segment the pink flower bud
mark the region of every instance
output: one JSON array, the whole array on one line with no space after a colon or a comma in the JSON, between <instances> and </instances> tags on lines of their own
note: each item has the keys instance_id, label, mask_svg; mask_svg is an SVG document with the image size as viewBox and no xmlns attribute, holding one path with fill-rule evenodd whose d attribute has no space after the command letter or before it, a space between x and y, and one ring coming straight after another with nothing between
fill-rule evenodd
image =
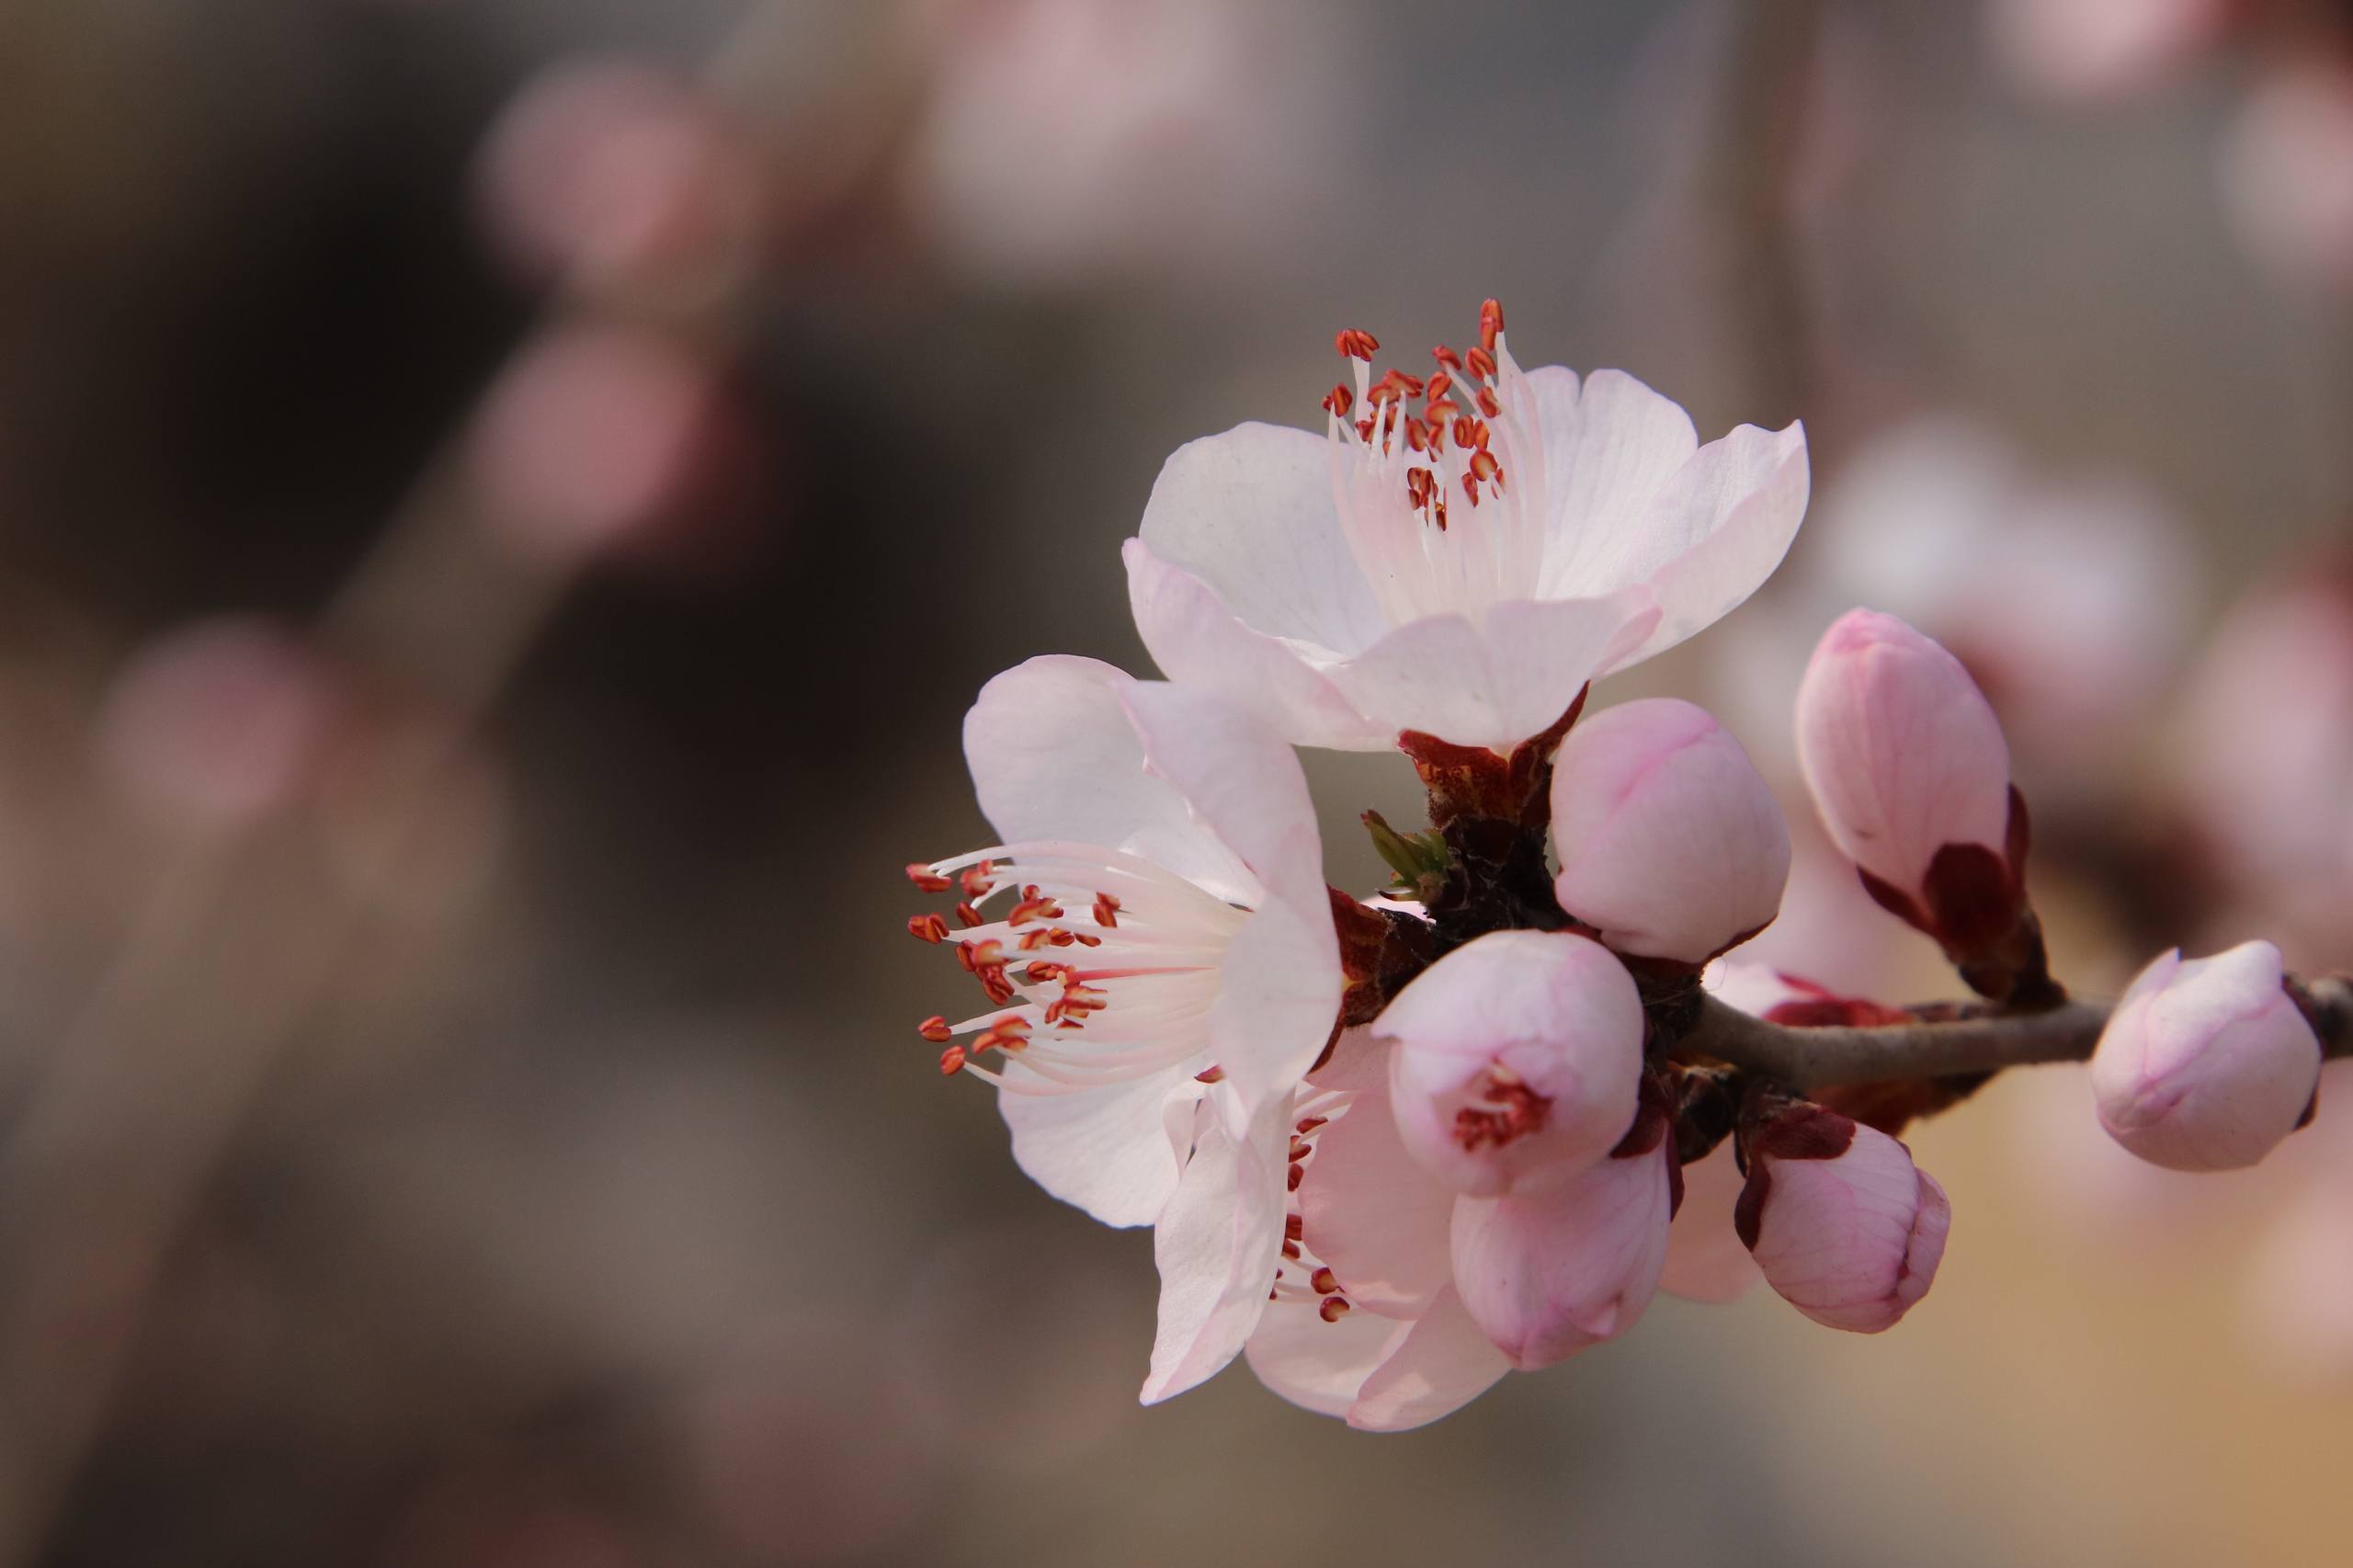
<instances>
[{"instance_id":1,"label":"pink flower bud","mask_svg":"<svg viewBox=\"0 0 2353 1568\"><path fill-rule=\"evenodd\" d=\"M1613 1154L1564 1181L1500 1198L1462 1198L1455 1205L1450 1244L1455 1284L1466 1310L1495 1347L1523 1371L1547 1366L1625 1331L1640 1317L1656 1290L1668 1249L1670 1222L1679 1187L1665 1109L1647 1108Z\"/></svg>"},{"instance_id":2,"label":"pink flower bud","mask_svg":"<svg viewBox=\"0 0 2353 1568\"><path fill-rule=\"evenodd\" d=\"M1563 866L1554 889L1563 909L1599 930L1604 943L1621 952L1700 963L1770 923L1778 910L1791 860L1789 831L1769 790L1737 742L1708 712L1686 701L1654 699L1629 702L1586 719L1571 732L1558 752L1552 790L1553 835Z\"/></svg>"},{"instance_id":3,"label":"pink flower bud","mask_svg":"<svg viewBox=\"0 0 2353 1568\"><path fill-rule=\"evenodd\" d=\"M2269 942L2251 941L2209 959L2183 960L2177 950L2164 955L2143 971L2120 1000L2099 1040L2089 1069L2102 1124L2125 1149L2154 1165L2188 1171L2252 1166L2300 1124L2313 1101L2321 1062L2319 1040L2283 986L2280 954Z\"/></svg>"},{"instance_id":4,"label":"pink flower bud","mask_svg":"<svg viewBox=\"0 0 2353 1568\"><path fill-rule=\"evenodd\" d=\"M1999 857L2006 855L2010 814L2009 758L1998 722L1963 665L1941 646L1893 616L1857 608L1834 622L1818 645L1800 687L1795 711L1800 765L1828 833L1842 852L1877 880L1923 903L1932 864L1946 845L1977 845Z\"/></svg>"},{"instance_id":5,"label":"pink flower bud","mask_svg":"<svg viewBox=\"0 0 2353 1568\"><path fill-rule=\"evenodd\" d=\"M1643 1007L1633 981L1620 960L1598 944L1571 934L1517 930L1486 934L1445 957L1411 982L1371 1026L1375 1034L1397 1042L1391 1060L1391 1093L1398 1131L1409 1153L1433 1175L1461 1192L1490 1197L1590 1168L1620 1141L1634 1116L1644 1028Z\"/></svg>"},{"instance_id":6,"label":"pink flower bud","mask_svg":"<svg viewBox=\"0 0 2353 1568\"><path fill-rule=\"evenodd\" d=\"M1887 1330L1927 1292L1944 1249L1951 1212L1942 1187L1915 1166L1906 1147L1894 1139L1816 1105L1788 1103L1742 1131L1749 1175L1735 1211L1735 1225L1768 1282L1803 1314L1828 1326L1864 1334Z\"/></svg>"}]
</instances>

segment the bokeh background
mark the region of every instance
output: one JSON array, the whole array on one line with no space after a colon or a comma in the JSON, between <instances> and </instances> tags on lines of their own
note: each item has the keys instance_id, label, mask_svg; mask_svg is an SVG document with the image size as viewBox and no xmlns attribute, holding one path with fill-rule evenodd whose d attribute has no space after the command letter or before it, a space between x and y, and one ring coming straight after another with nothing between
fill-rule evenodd
<instances>
[{"instance_id":1,"label":"bokeh background","mask_svg":"<svg viewBox=\"0 0 2353 1568\"><path fill-rule=\"evenodd\" d=\"M1403 346L1464 339L1496 294L1522 362L1626 367L1722 429L1807 420L1817 503L1787 570L1747 611L1613 692L1698 695L1786 782L1788 694L1818 628L1854 601L1907 613L1968 656L2002 709L2038 815L2039 892L2066 979L2100 992L2165 945L2272 936L2312 970L2353 958L2353 22L2341 5L2175 0L1618 0L1557 6L1304 0L12 0L0 6L0 1563L611 1568L850 1562L1085 1568L1166 1562L2344 1563L2353 1537L2338 1498L2353 1410L2353 1097L2255 1174L2174 1181L2108 1150L2072 1071L2017 1075L1912 1139L1958 1212L1937 1292L1883 1340L1825 1334L1766 1295L1718 1309L1663 1301L1631 1336L1404 1437L1358 1437L1228 1375L1155 1411L1136 1408L1154 1292L1148 1236L1100 1230L1021 1181L986 1093L940 1079L915 1028L962 980L904 936L904 863L986 843L957 751L960 713L989 674L1040 651L1087 653L1142 671L1117 554L1168 450L1247 417L1314 425L1341 325ZM1766 948L1790 968L1898 999L1953 985L1813 851ZM1354 814L1418 809L1399 759L1310 757L1336 881L1369 892L1381 877Z\"/></svg>"}]
</instances>

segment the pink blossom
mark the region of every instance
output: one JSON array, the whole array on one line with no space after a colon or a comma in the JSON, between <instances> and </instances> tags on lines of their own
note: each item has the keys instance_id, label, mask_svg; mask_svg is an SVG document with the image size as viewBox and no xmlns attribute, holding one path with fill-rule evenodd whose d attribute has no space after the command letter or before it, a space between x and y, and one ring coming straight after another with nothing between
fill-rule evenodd
<instances>
[{"instance_id":1,"label":"pink blossom","mask_svg":"<svg viewBox=\"0 0 2353 1568\"><path fill-rule=\"evenodd\" d=\"M1165 465L1127 555L1131 605L1142 640L1165 673L1251 706L1295 743L1356 749L1383 749L1410 729L1456 744L1506 750L1557 721L1586 683L1678 643L1741 605L1782 559L1804 511L1809 478L1803 430L1742 427L1702 448L1682 409L1620 371L1519 370L1490 302L1478 347L1440 360L1436 376L1371 381L1368 334L1340 335L1356 385L1332 389L1325 437L1256 423L1188 444Z\"/></svg>"},{"instance_id":2,"label":"pink blossom","mask_svg":"<svg viewBox=\"0 0 2353 1568\"><path fill-rule=\"evenodd\" d=\"M1972 905L2019 899L2008 835L2013 820L2008 754L1998 722L1965 669L1946 650L1892 616L1858 608L1840 618L1822 638L1798 692L1796 727L1800 766L1832 841L1880 886L1873 892L1893 906L1909 900L1915 923L1931 930L1948 924L1945 905L1955 900Z\"/></svg>"},{"instance_id":3,"label":"pink blossom","mask_svg":"<svg viewBox=\"0 0 2353 1568\"><path fill-rule=\"evenodd\" d=\"M1263 1383L1287 1400L1368 1430L1400 1430L1434 1421L1466 1403L1501 1378L1510 1366L1468 1315L1451 1282L1448 1232L1458 1198L1407 1155L1388 1107L1387 1050L1362 1029L1344 1034L1329 1064L1317 1070L1298 1101L1303 1153L1275 1291L1246 1346L1247 1361Z\"/></svg>"},{"instance_id":4,"label":"pink blossom","mask_svg":"<svg viewBox=\"0 0 2353 1568\"><path fill-rule=\"evenodd\" d=\"M2177 1169L2218 1170L2253 1165L2298 1126L2313 1104L2321 1062L2319 1040L2283 986L2280 953L2268 942L2251 941L2208 959L2183 960L2177 950L2162 956L2143 971L2117 1006L2098 1043L2090 1070L2102 1123L2122 1146L2151 1163Z\"/></svg>"},{"instance_id":5,"label":"pink blossom","mask_svg":"<svg viewBox=\"0 0 2353 1568\"><path fill-rule=\"evenodd\" d=\"M1645 1107L1633 1130L1613 1155L1563 1181L1496 1198L1462 1198L1456 1206L1451 1236L1454 1277L1467 1312L1515 1367L1527 1370L1552 1364L1627 1330L1643 1314L1657 1287L1668 1248L1669 1222L1679 1189L1667 1116L1658 1108Z\"/></svg>"},{"instance_id":6,"label":"pink blossom","mask_svg":"<svg viewBox=\"0 0 2353 1568\"><path fill-rule=\"evenodd\" d=\"M1892 1326L1927 1292L1943 1253L1951 1213L1942 1187L1915 1166L1906 1147L1892 1137L1816 1106L1798 1102L1770 1113L1741 1132L1749 1174L1735 1215L1739 1231L1768 1284L1805 1315L1828 1326L1861 1333L1879 1333Z\"/></svg>"},{"instance_id":7,"label":"pink blossom","mask_svg":"<svg viewBox=\"0 0 2353 1568\"><path fill-rule=\"evenodd\" d=\"M1604 1158L1633 1120L1644 1030L1643 1006L1633 980L1618 959L1596 943L1573 934L1518 930L1490 933L1445 956L1404 987L1370 1028L1398 1045L1391 1060L1391 1094L1403 1144L1426 1169L1456 1190L1489 1197L1573 1176Z\"/></svg>"},{"instance_id":8,"label":"pink blossom","mask_svg":"<svg viewBox=\"0 0 2353 1568\"><path fill-rule=\"evenodd\" d=\"M1617 951L1699 963L1761 929L1775 917L1790 870L1791 841L1777 802L1737 742L1706 711L1688 702L1654 698L1624 704L1580 721L1557 755L1552 790L1552 832L1562 868L1554 887L1563 909L1598 930L1602 940Z\"/></svg>"},{"instance_id":9,"label":"pink blossom","mask_svg":"<svg viewBox=\"0 0 2353 1568\"><path fill-rule=\"evenodd\" d=\"M1010 843L907 869L918 886L959 899L956 951L991 1005L960 1024L931 1017L922 1032L948 1047L941 1066L995 1082L1020 1166L1048 1190L1113 1225L1152 1224L1165 1288L1147 1400L1179 1392L1230 1361L1256 1322L1281 1240L1292 1092L1331 1036L1342 983L1312 806L1294 756L1251 718L1208 695L1131 679L1093 660L1046 656L992 679L965 721L965 748L983 810ZM916 936L945 943L948 922L934 914L909 922Z\"/></svg>"}]
</instances>

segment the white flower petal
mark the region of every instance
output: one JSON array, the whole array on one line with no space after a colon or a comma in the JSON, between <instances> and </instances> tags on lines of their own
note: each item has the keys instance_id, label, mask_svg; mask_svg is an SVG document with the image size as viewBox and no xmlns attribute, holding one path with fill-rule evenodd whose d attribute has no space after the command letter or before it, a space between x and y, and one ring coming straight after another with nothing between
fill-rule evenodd
<instances>
[{"instance_id":1,"label":"white flower petal","mask_svg":"<svg viewBox=\"0 0 2353 1568\"><path fill-rule=\"evenodd\" d=\"M1381 1365L1368 1378L1347 1417L1350 1426L1362 1430L1394 1432L1423 1426L1455 1412L1498 1381L1510 1367L1503 1356L1486 1340L1451 1288L1444 1290Z\"/></svg>"},{"instance_id":2,"label":"white flower petal","mask_svg":"<svg viewBox=\"0 0 2353 1568\"><path fill-rule=\"evenodd\" d=\"M1646 584L1664 613L1658 628L1638 651L1612 667L1625 668L1676 645L1711 625L1746 600L1780 563L1803 519L1811 483L1802 426L1794 424L1777 433L1745 425L1705 447L1672 478L1642 518L1624 532L1622 547L1608 561L1595 562L1596 578L1579 584L1585 592L1601 592L1636 582Z\"/></svg>"},{"instance_id":3,"label":"white flower petal","mask_svg":"<svg viewBox=\"0 0 2353 1568\"><path fill-rule=\"evenodd\" d=\"M1699 448L1692 423L1682 408L1629 374L1613 369L1596 370L1580 387L1573 371L1547 366L1528 376L1537 394L1545 455L1545 480L1551 501L1545 565L1540 585L1530 597L1561 598L1593 593L1597 583L1618 585L1639 579L1609 576L1608 566L1624 551L1631 527Z\"/></svg>"},{"instance_id":4,"label":"white flower petal","mask_svg":"<svg viewBox=\"0 0 2353 1568\"><path fill-rule=\"evenodd\" d=\"M1656 618L1644 589L1598 598L1506 602L1489 610L1483 628L1456 614L1427 618L1392 631L1364 653L1330 669L1330 676L1360 712L1381 715L1391 744L1400 730L1417 730L1460 744L1506 751L1556 722L1586 683L1612 663L1620 661L1647 635Z\"/></svg>"},{"instance_id":5,"label":"white flower petal","mask_svg":"<svg viewBox=\"0 0 2353 1568\"><path fill-rule=\"evenodd\" d=\"M1325 650L1290 642L1247 624L1210 584L1191 571L1161 559L1145 540L1131 539L1124 546L1131 608L1140 636L1161 671L1176 681L1219 693L1256 712L1280 733L1298 744L1339 749L1378 750L1392 744L1394 732L1359 714L1321 670L1336 656ZM1361 583L1361 575L1351 560L1338 567Z\"/></svg>"},{"instance_id":6,"label":"white flower petal","mask_svg":"<svg viewBox=\"0 0 2353 1568\"><path fill-rule=\"evenodd\" d=\"M1325 437L1293 428L1251 423L1181 446L1165 465L1146 506L1139 537L1160 560L1187 570L1211 587L1242 621L1259 631L1346 654L1366 647L1388 629L1340 526Z\"/></svg>"},{"instance_id":7,"label":"white flower petal","mask_svg":"<svg viewBox=\"0 0 2353 1568\"><path fill-rule=\"evenodd\" d=\"M980 805L1006 843L1044 840L1099 845L1138 855L1232 902L1252 905L1259 897L1259 883L1235 854L1197 821L1179 790L1144 767L1144 749L1120 698L1132 678L1098 660L1042 655L989 681L964 722L964 745Z\"/></svg>"},{"instance_id":8,"label":"white flower petal","mask_svg":"<svg viewBox=\"0 0 2353 1568\"><path fill-rule=\"evenodd\" d=\"M1314 1304L1271 1301L1244 1350L1249 1366L1264 1385L1286 1400L1318 1414L1344 1417L1355 1403L1367 1378L1413 1329L1411 1324L1358 1310L1326 1323Z\"/></svg>"},{"instance_id":9,"label":"white flower petal","mask_svg":"<svg viewBox=\"0 0 2353 1568\"><path fill-rule=\"evenodd\" d=\"M1048 1192L1110 1226L1132 1226L1154 1222L1176 1189L1183 1165L1183 1150L1172 1147L1166 1130L1170 1115L1180 1111L1188 1123L1205 1087L1191 1078L1155 1074L1077 1093L1042 1095L1000 1092L998 1109L1011 1131L1015 1159L1022 1170Z\"/></svg>"},{"instance_id":10,"label":"white flower petal","mask_svg":"<svg viewBox=\"0 0 2353 1568\"><path fill-rule=\"evenodd\" d=\"M1219 994L1208 1016L1211 1060L1224 1072L1234 1093L1250 1108L1268 1101L1287 1105L1292 1090L1328 1041L1336 1021L1344 983L1328 904L1303 912L1293 902L1268 901L1232 937L1222 966Z\"/></svg>"},{"instance_id":11,"label":"white flower petal","mask_svg":"<svg viewBox=\"0 0 2353 1568\"><path fill-rule=\"evenodd\" d=\"M1153 1404L1194 1387L1225 1367L1239 1352L1264 1312L1283 1239L1290 1102L1275 1101L1261 1109L1239 1142L1219 1119L1206 1117L1199 1139L1155 1230L1155 1256L1162 1282L1158 1330L1142 1400Z\"/></svg>"}]
</instances>

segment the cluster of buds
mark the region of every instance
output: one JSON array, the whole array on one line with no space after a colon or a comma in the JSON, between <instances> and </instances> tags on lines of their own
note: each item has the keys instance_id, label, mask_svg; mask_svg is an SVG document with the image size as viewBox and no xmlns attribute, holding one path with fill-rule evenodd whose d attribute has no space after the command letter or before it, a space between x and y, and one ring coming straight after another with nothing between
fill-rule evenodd
<instances>
[{"instance_id":1,"label":"cluster of buds","mask_svg":"<svg viewBox=\"0 0 2353 1568\"><path fill-rule=\"evenodd\" d=\"M1822 822L1879 904L1937 941L1980 999L1905 1008L1848 996L1725 959L1778 915L1791 860L1787 824L1744 748L1711 713L1669 698L1587 710L1591 681L1688 635L1738 604L1778 563L1805 504L1802 433L1742 430L1701 448L1680 410L1625 376L1517 369L1490 301L1473 351L1438 350L1438 375L1370 377L1371 335L1338 335L1356 379L1329 395L1324 440L1249 425L1173 457L1128 555L1139 626L1174 683L1139 681L1089 660L1041 657L992 680L965 723L965 754L1001 845L906 869L916 887L953 903L908 922L919 939L953 948L988 1005L965 1021L924 1020L946 1072L995 1084L1020 1165L1051 1191L1112 1224L1152 1224L1164 1288L1146 1401L1188 1389L1239 1355L1285 1398L1373 1430L1443 1416L1510 1371L1540 1369L1627 1331L1660 1290L1724 1301L1759 1278L1814 1323L1863 1334L1889 1329L1927 1295L1943 1254L1951 1206L1896 1135L2014 1062L2088 1056L2108 1131L2145 1159L2196 1169L2251 1164L2310 1115L2324 1042L2353 1034L2353 998L2297 984L2259 942L2206 960L2159 960L2112 1010L2071 1002L2052 973L2026 882L2027 816L1995 715L1958 659L1897 619L1859 609L1824 636L1797 699L1798 754ZM1427 831L1365 817L1397 884L1363 899L1324 883L1317 824L1291 744L1363 744L1373 734L1408 757L1429 794ZM1497 504L1445 518L1436 463Z\"/></svg>"}]
</instances>

